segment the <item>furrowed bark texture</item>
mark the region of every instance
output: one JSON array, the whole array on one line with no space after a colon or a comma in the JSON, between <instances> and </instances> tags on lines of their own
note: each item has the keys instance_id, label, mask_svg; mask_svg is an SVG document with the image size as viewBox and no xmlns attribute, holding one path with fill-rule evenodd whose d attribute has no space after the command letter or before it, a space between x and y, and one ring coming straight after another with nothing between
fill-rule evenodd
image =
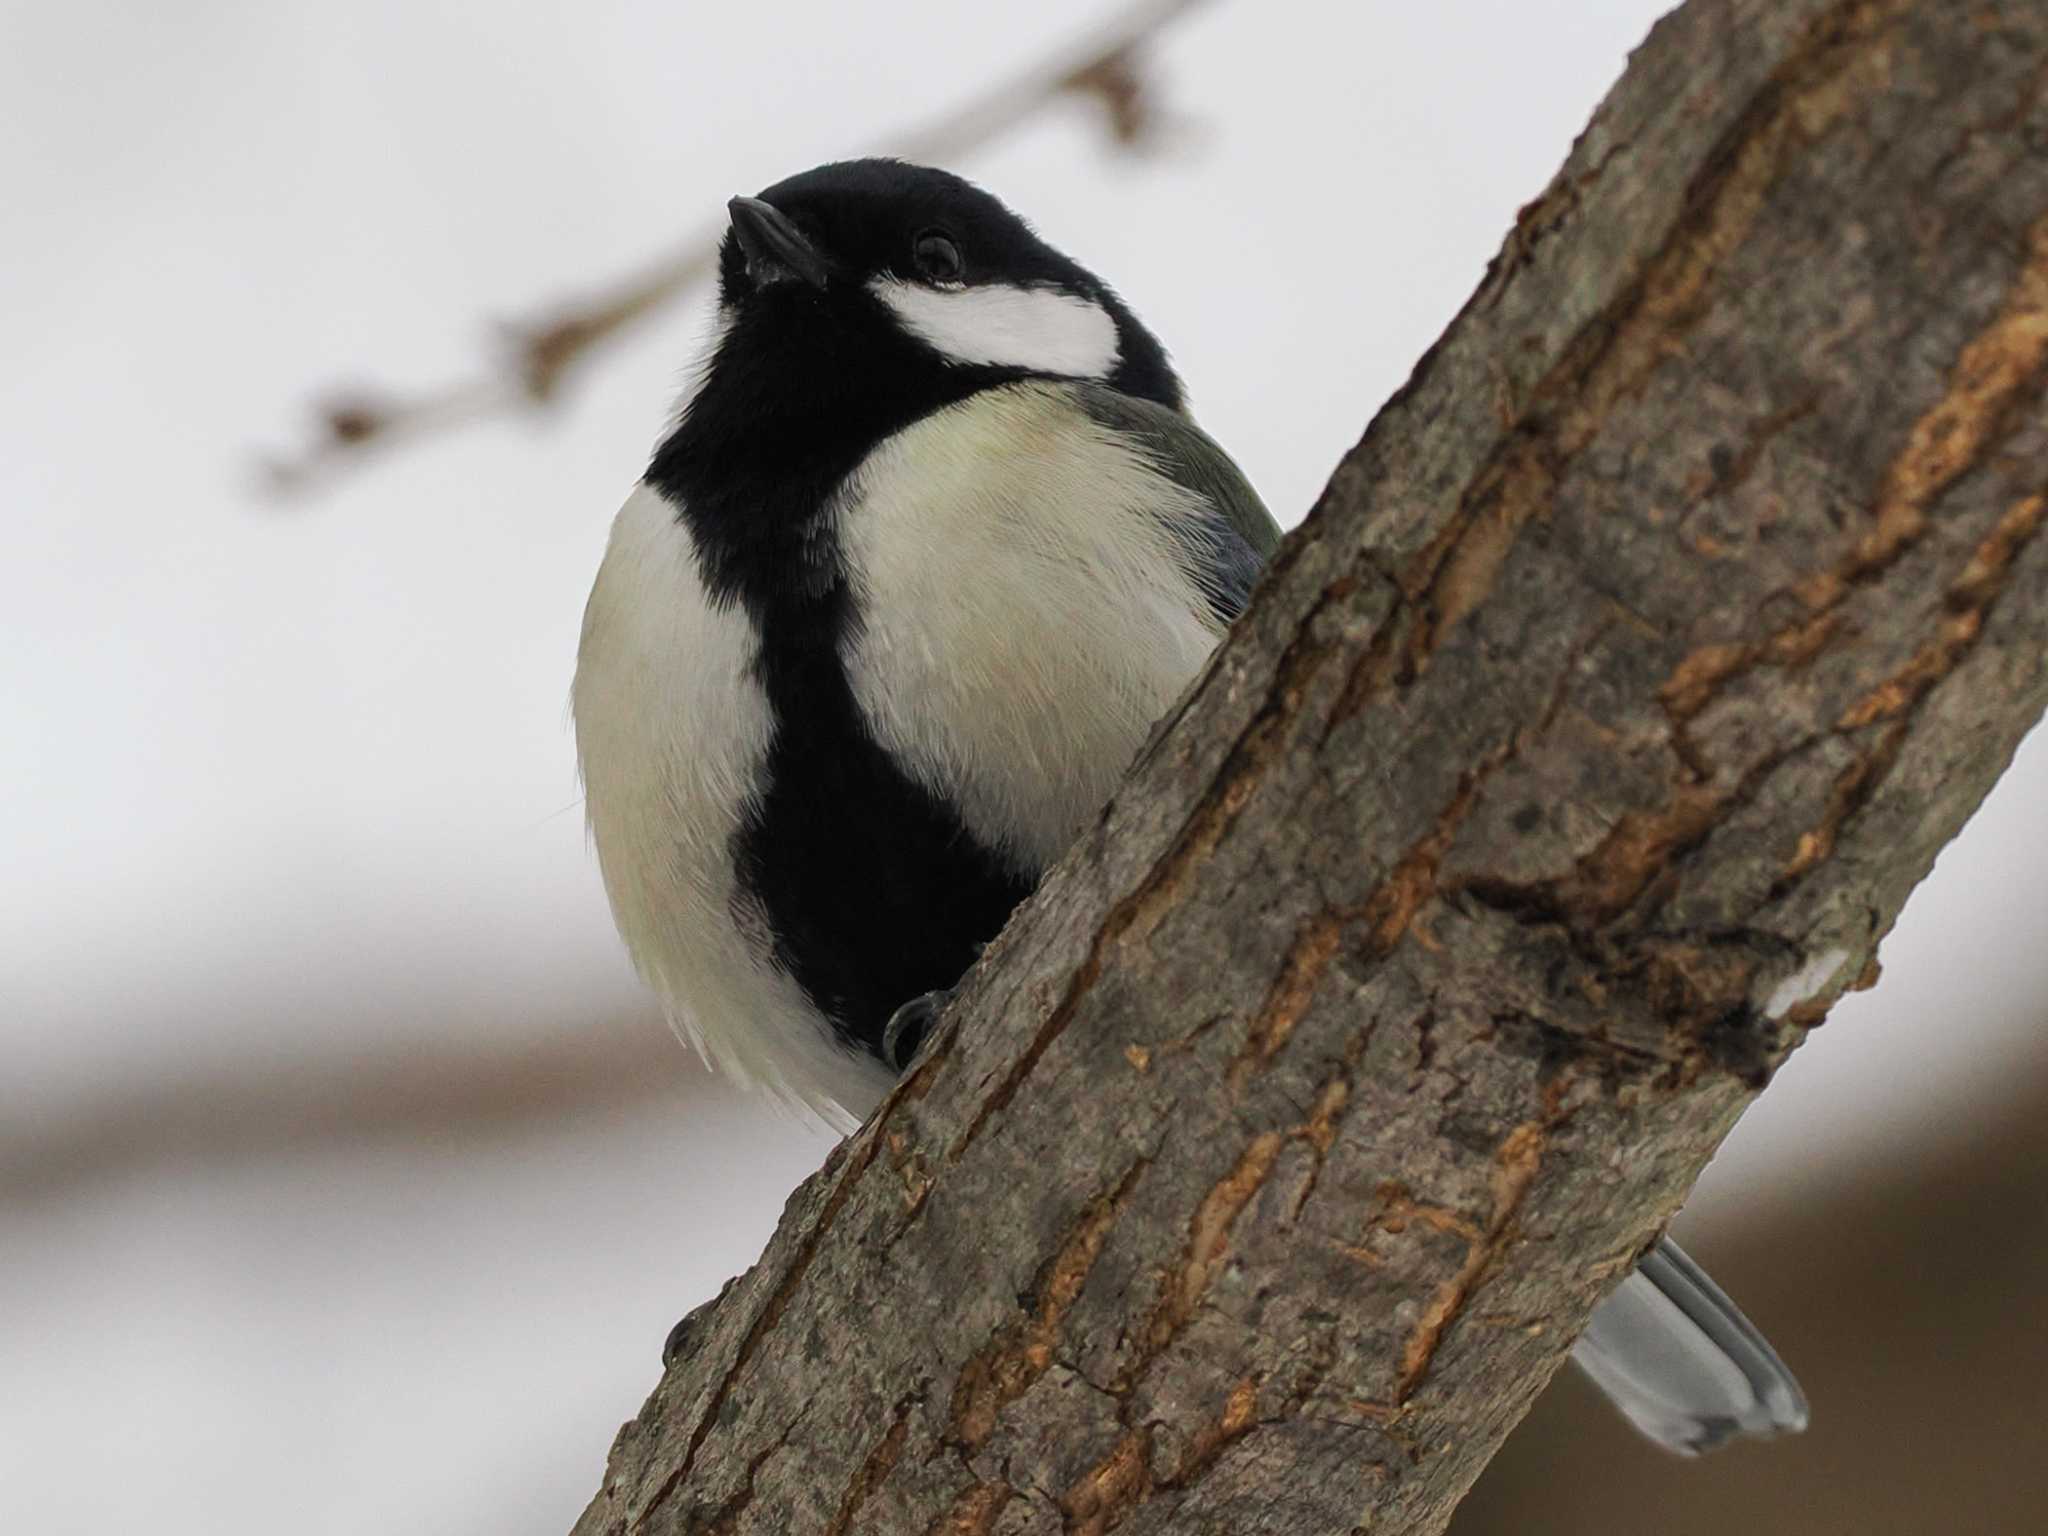
<instances>
[{"instance_id":1,"label":"furrowed bark texture","mask_svg":"<svg viewBox=\"0 0 2048 1536\"><path fill-rule=\"evenodd\" d=\"M687 1352L620 1438L580 1533L1434 1532L1775 1066L1843 990L1875 978L1875 945L2048 699L2048 0L1695 0L1658 27L1449 331L1339 469L1214 667L1142 758L1115 806L981 965L961 1007L894 1098L795 1195L762 1261L697 1316Z\"/></svg>"}]
</instances>

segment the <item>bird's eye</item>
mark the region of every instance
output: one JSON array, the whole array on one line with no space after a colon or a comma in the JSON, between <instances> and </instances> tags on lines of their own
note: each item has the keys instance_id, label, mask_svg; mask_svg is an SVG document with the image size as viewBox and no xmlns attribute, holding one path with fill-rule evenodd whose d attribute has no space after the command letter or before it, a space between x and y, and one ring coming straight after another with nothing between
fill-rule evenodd
<instances>
[{"instance_id":1,"label":"bird's eye","mask_svg":"<svg viewBox=\"0 0 2048 1536\"><path fill-rule=\"evenodd\" d=\"M958 245L952 238L937 230L927 230L916 237L912 254L918 270L928 280L939 285L956 285L964 279L964 264Z\"/></svg>"}]
</instances>

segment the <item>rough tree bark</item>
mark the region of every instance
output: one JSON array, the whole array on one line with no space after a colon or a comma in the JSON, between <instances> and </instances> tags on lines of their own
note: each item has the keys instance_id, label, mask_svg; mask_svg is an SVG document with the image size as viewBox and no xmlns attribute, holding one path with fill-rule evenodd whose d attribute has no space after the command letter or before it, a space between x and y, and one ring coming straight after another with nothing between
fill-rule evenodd
<instances>
[{"instance_id":1,"label":"rough tree bark","mask_svg":"<svg viewBox=\"0 0 2048 1536\"><path fill-rule=\"evenodd\" d=\"M1453 325L1341 466L1216 663L1142 757L1113 808L982 963L956 1016L893 1098L796 1193L762 1261L696 1316L686 1353L620 1438L579 1532L1434 1532L1559 1362L1593 1306L1670 1215L1735 1117L1842 990L1874 979L1877 942L2048 700L2048 0L1695 0L1659 25Z\"/></svg>"}]
</instances>

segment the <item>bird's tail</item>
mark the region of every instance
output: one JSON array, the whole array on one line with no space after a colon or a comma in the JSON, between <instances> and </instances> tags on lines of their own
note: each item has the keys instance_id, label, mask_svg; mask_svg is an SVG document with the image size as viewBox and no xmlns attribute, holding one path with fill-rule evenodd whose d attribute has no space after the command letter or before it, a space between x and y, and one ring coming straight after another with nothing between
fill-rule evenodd
<instances>
[{"instance_id":1,"label":"bird's tail","mask_svg":"<svg viewBox=\"0 0 2048 1536\"><path fill-rule=\"evenodd\" d=\"M1766 1437L1805 1429L1809 1406L1796 1380L1758 1330L1695 1262L1668 1238L1663 1239L1598 1310L1574 1350L1573 1359L1636 1428L1667 1449L1686 1456L1710 1450L1739 1435Z\"/></svg>"}]
</instances>

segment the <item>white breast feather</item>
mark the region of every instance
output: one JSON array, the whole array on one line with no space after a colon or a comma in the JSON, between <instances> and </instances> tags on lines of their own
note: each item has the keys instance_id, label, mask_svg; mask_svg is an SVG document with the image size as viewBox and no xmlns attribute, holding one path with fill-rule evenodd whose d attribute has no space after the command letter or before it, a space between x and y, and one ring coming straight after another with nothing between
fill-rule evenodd
<instances>
[{"instance_id":1,"label":"white breast feather","mask_svg":"<svg viewBox=\"0 0 2048 1536\"><path fill-rule=\"evenodd\" d=\"M663 496L642 485L619 512L587 607L573 692L573 710L590 827L616 922L639 971L659 996L672 1023L712 1065L838 1124L865 1114L891 1081L878 1062L839 1045L793 978L774 963L763 938L766 923L737 920L731 842L754 796L772 725L769 705L750 669L759 645L751 622L739 606L713 607L698 575L690 537Z\"/></svg>"},{"instance_id":2,"label":"white breast feather","mask_svg":"<svg viewBox=\"0 0 2048 1536\"><path fill-rule=\"evenodd\" d=\"M882 743L922 781L954 803L972 832L1032 873L1047 867L1096 816L1154 723L1200 669L1220 634L1179 545L1162 530L1159 520L1200 516L1200 501L1109 435L1057 387L1030 384L983 392L894 436L863 463L842 503L841 539L860 601L863 624L848 666L854 694Z\"/></svg>"}]
</instances>

